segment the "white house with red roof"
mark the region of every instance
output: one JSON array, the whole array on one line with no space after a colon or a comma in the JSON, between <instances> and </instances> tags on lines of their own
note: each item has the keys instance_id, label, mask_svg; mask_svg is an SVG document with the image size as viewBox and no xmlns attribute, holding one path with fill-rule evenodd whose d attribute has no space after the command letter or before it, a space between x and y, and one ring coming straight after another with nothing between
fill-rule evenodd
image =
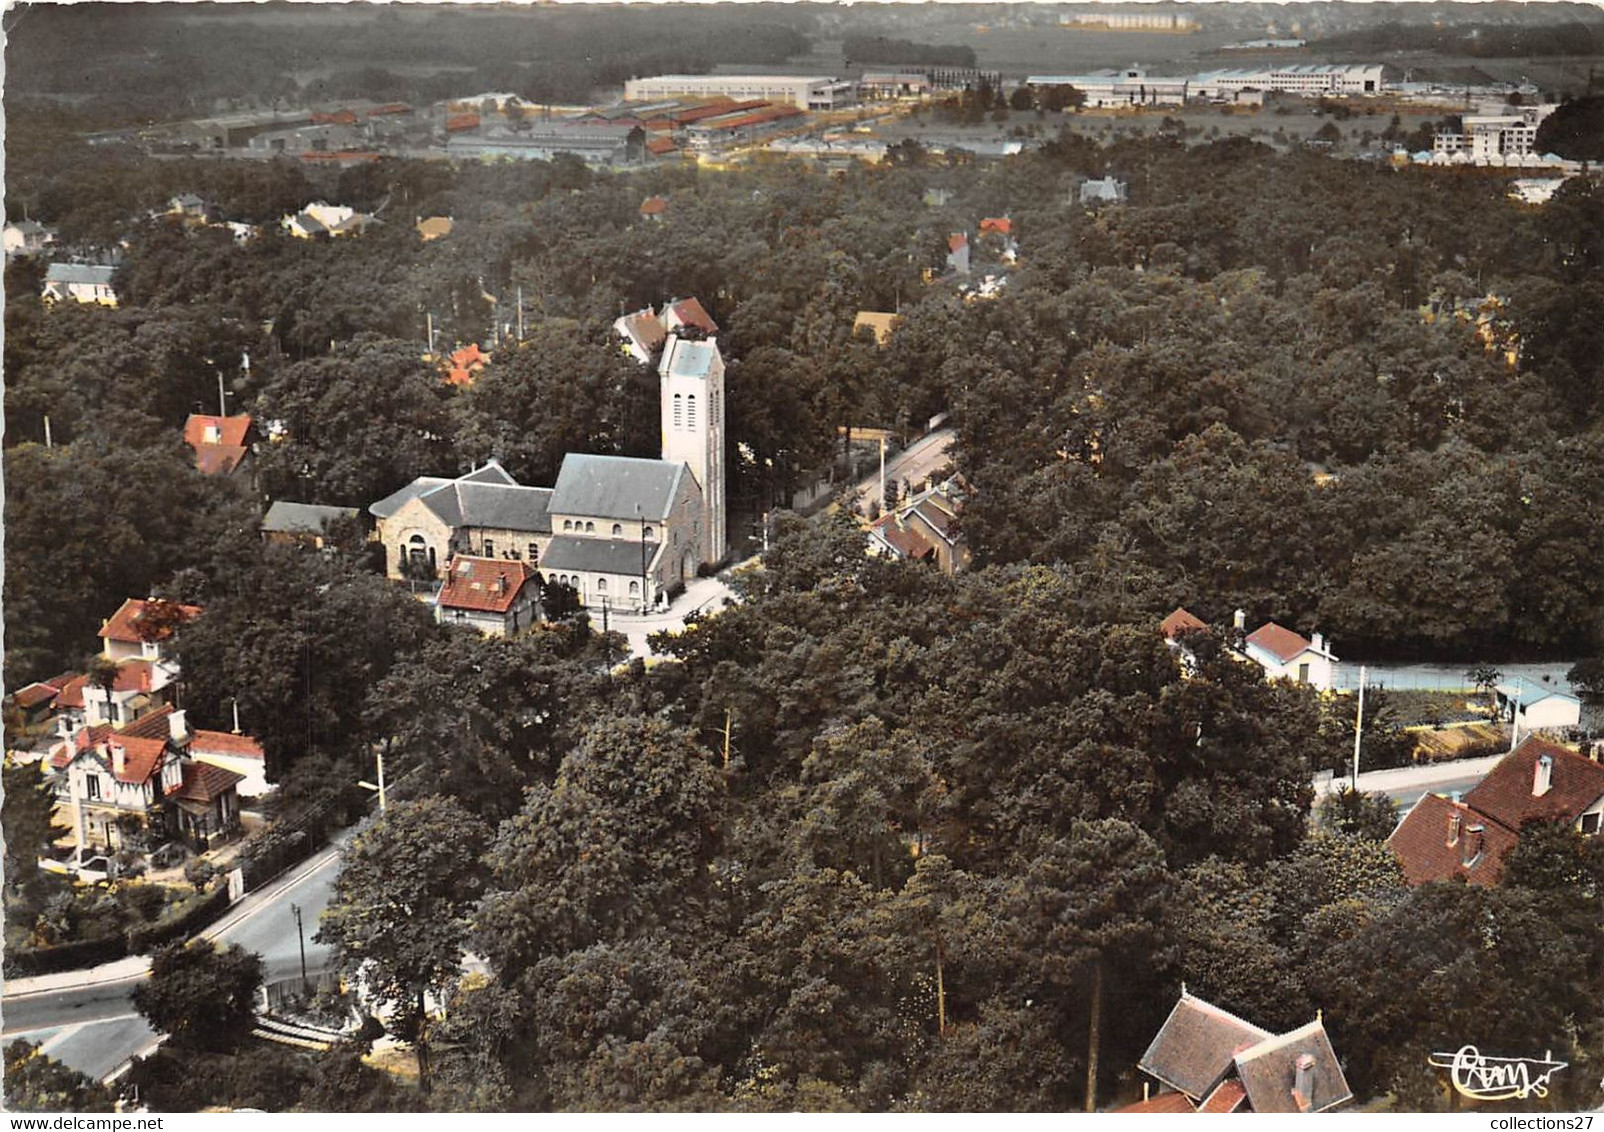
<instances>
[{"instance_id":1,"label":"white house with red roof","mask_svg":"<svg viewBox=\"0 0 1604 1132\"><path fill-rule=\"evenodd\" d=\"M67 813L81 859L90 851L144 850L175 835L205 849L239 828L238 786L245 776L231 770L199 760L190 753L193 739L183 711L162 708L119 730L106 725L77 728L50 756L59 803Z\"/></svg>"},{"instance_id":2,"label":"white house with red roof","mask_svg":"<svg viewBox=\"0 0 1604 1132\"><path fill-rule=\"evenodd\" d=\"M1317 633L1308 638L1273 622L1267 622L1244 638L1242 653L1263 668L1268 679L1282 679L1307 684L1321 691L1330 691L1335 686L1336 656L1329 651L1321 634ZM1237 611L1237 629L1243 628L1243 612Z\"/></svg>"},{"instance_id":3,"label":"white house with red roof","mask_svg":"<svg viewBox=\"0 0 1604 1132\"><path fill-rule=\"evenodd\" d=\"M534 568L523 562L457 555L449 563L446 578L435 603L436 620L443 624L466 625L492 637L512 635L529 627L539 616L537 575Z\"/></svg>"},{"instance_id":4,"label":"white house with red roof","mask_svg":"<svg viewBox=\"0 0 1604 1132\"><path fill-rule=\"evenodd\" d=\"M157 600L128 599L99 630L102 646L101 655L116 666L115 678L109 689L86 676L79 690L82 704L82 719L89 724L128 724L150 709L173 701L181 672L170 640L176 628L201 613L201 607ZM71 706L61 696L57 706L71 714Z\"/></svg>"}]
</instances>

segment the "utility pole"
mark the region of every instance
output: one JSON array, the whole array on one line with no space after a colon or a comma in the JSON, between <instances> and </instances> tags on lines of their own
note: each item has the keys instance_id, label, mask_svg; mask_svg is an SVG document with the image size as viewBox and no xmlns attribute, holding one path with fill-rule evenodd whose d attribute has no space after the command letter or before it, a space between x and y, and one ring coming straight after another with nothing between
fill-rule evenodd
<instances>
[{"instance_id":1,"label":"utility pole","mask_svg":"<svg viewBox=\"0 0 1604 1132\"><path fill-rule=\"evenodd\" d=\"M302 911L299 905L292 903L290 909L296 920L300 947L300 957L302 986L303 994L307 988L307 972L304 931Z\"/></svg>"},{"instance_id":2,"label":"utility pole","mask_svg":"<svg viewBox=\"0 0 1604 1132\"><path fill-rule=\"evenodd\" d=\"M1366 667L1361 664L1358 697L1358 701L1351 787L1355 793L1359 790L1357 781L1359 773L1363 721L1364 699L1366 680Z\"/></svg>"},{"instance_id":3,"label":"utility pole","mask_svg":"<svg viewBox=\"0 0 1604 1132\"><path fill-rule=\"evenodd\" d=\"M724 729L723 760L723 770L727 775L729 770L732 709L727 706L726 713L726 719Z\"/></svg>"},{"instance_id":4,"label":"utility pole","mask_svg":"<svg viewBox=\"0 0 1604 1132\"><path fill-rule=\"evenodd\" d=\"M387 806L386 785L383 761L383 752L382 747L376 752L377 770L377 790L381 814L385 812Z\"/></svg>"},{"instance_id":5,"label":"utility pole","mask_svg":"<svg viewBox=\"0 0 1604 1132\"><path fill-rule=\"evenodd\" d=\"M886 493L885 472L885 462L886 448L885 437L883 432L880 437L879 450L880 467L879 471L880 505L882 514L887 510L888 504Z\"/></svg>"},{"instance_id":6,"label":"utility pole","mask_svg":"<svg viewBox=\"0 0 1604 1132\"><path fill-rule=\"evenodd\" d=\"M522 288L520 284L517 289L517 337L520 344L523 340L525 334L524 311Z\"/></svg>"},{"instance_id":7,"label":"utility pole","mask_svg":"<svg viewBox=\"0 0 1604 1132\"><path fill-rule=\"evenodd\" d=\"M1515 695L1511 702L1511 739L1509 751L1513 752L1516 748L1518 737L1518 726L1520 715L1520 701L1522 697L1523 689L1522 678L1517 676L1514 689Z\"/></svg>"},{"instance_id":8,"label":"utility pole","mask_svg":"<svg viewBox=\"0 0 1604 1132\"><path fill-rule=\"evenodd\" d=\"M426 312L427 352L432 356L434 353L434 333L432 316L432 312Z\"/></svg>"},{"instance_id":9,"label":"utility pole","mask_svg":"<svg viewBox=\"0 0 1604 1132\"><path fill-rule=\"evenodd\" d=\"M43 417L44 431L44 436L47 449L53 448L52 436L51 431L50 417L47 415Z\"/></svg>"},{"instance_id":10,"label":"utility pole","mask_svg":"<svg viewBox=\"0 0 1604 1132\"><path fill-rule=\"evenodd\" d=\"M227 417L226 398L226 392L223 373L220 368L217 372L219 399L219 418Z\"/></svg>"}]
</instances>

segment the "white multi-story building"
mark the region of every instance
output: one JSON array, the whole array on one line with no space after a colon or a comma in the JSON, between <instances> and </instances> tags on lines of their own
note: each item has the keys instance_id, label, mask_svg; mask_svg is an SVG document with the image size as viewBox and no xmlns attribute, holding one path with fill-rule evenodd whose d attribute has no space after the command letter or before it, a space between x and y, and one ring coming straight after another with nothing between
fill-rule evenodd
<instances>
[{"instance_id":1,"label":"white multi-story building","mask_svg":"<svg viewBox=\"0 0 1604 1132\"><path fill-rule=\"evenodd\" d=\"M1467 116L1462 119L1462 132L1442 132L1434 137L1433 152L1451 155L1465 152L1473 159L1523 156L1535 152L1537 129L1554 107L1549 105L1506 109L1507 113Z\"/></svg>"},{"instance_id":2,"label":"white multi-story building","mask_svg":"<svg viewBox=\"0 0 1604 1132\"><path fill-rule=\"evenodd\" d=\"M793 105L804 110L823 111L850 104L855 84L824 76L756 75L664 75L625 81L623 98L627 102L687 97L725 97L738 101L760 100Z\"/></svg>"},{"instance_id":3,"label":"white multi-story building","mask_svg":"<svg viewBox=\"0 0 1604 1132\"><path fill-rule=\"evenodd\" d=\"M1353 95L1376 94L1386 90L1382 64L1291 64L1279 67L1223 69L1194 76L1192 80L1193 93L1199 97L1211 98L1227 96L1245 89L1264 90L1303 95Z\"/></svg>"},{"instance_id":4,"label":"white multi-story building","mask_svg":"<svg viewBox=\"0 0 1604 1132\"><path fill-rule=\"evenodd\" d=\"M1025 82L1032 87L1068 85L1083 93L1086 106L1096 108L1122 106L1161 105L1181 105L1188 99L1191 80L1185 77L1151 76L1142 68L1133 66L1122 70L1105 70L1082 75L1030 75Z\"/></svg>"}]
</instances>

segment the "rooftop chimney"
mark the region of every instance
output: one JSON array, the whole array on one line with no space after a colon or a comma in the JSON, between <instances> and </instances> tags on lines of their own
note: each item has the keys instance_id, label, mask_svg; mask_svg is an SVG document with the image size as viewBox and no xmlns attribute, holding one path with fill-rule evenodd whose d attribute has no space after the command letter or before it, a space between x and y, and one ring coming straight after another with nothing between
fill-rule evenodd
<instances>
[{"instance_id":1,"label":"rooftop chimney","mask_svg":"<svg viewBox=\"0 0 1604 1132\"><path fill-rule=\"evenodd\" d=\"M1532 793L1534 797L1542 797L1550 790L1552 777L1553 759L1551 755L1543 754L1536 761L1534 768L1534 779Z\"/></svg>"},{"instance_id":2,"label":"rooftop chimney","mask_svg":"<svg viewBox=\"0 0 1604 1132\"><path fill-rule=\"evenodd\" d=\"M1462 864L1467 867L1474 865L1481 858L1483 849L1485 833L1485 827L1479 824L1469 826L1461 855Z\"/></svg>"},{"instance_id":3,"label":"rooftop chimney","mask_svg":"<svg viewBox=\"0 0 1604 1132\"><path fill-rule=\"evenodd\" d=\"M1321 633L1316 632L1311 635L1311 645L1316 652L1324 652L1324 639Z\"/></svg>"},{"instance_id":4,"label":"rooftop chimney","mask_svg":"<svg viewBox=\"0 0 1604 1132\"><path fill-rule=\"evenodd\" d=\"M174 743L181 742L188 736L186 714L185 710L175 710L168 716L171 739Z\"/></svg>"},{"instance_id":5,"label":"rooftop chimney","mask_svg":"<svg viewBox=\"0 0 1604 1132\"><path fill-rule=\"evenodd\" d=\"M1238 631L1245 631L1245 611L1239 608L1234 612L1233 619L1233 626Z\"/></svg>"},{"instance_id":6,"label":"rooftop chimney","mask_svg":"<svg viewBox=\"0 0 1604 1132\"><path fill-rule=\"evenodd\" d=\"M110 747L114 775L120 778L126 774L126 750L121 744L112 743Z\"/></svg>"},{"instance_id":7,"label":"rooftop chimney","mask_svg":"<svg viewBox=\"0 0 1604 1132\"><path fill-rule=\"evenodd\" d=\"M1315 1073L1316 1061L1313 1055L1304 1052L1296 1059L1295 1068L1294 1099L1300 1112L1308 1112L1312 1107L1312 1099L1315 1082Z\"/></svg>"},{"instance_id":8,"label":"rooftop chimney","mask_svg":"<svg viewBox=\"0 0 1604 1132\"><path fill-rule=\"evenodd\" d=\"M1456 845L1459 841L1463 818L1461 813L1456 809L1448 816L1447 827L1447 837L1446 844L1451 847Z\"/></svg>"}]
</instances>

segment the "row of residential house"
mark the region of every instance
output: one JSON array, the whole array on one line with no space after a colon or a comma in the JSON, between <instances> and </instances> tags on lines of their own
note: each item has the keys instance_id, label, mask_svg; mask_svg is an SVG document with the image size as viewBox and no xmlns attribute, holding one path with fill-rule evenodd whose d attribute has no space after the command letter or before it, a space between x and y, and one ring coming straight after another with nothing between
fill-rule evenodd
<instances>
[{"instance_id":1,"label":"row of residential house","mask_svg":"<svg viewBox=\"0 0 1604 1132\"><path fill-rule=\"evenodd\" d=\"M240 832L241 795L254 796L267 792L262 748L247 734L192 728L180 703L181 675L173 644L184 625L205 614L200 607L150 599L128 599L99 629L101 671L70 672L17 689L9 698L25 728L44 731L54 739L33 755L41 760L55 790L60 817L73 838L77 866L93 857L126 851L147 852L172 839L205 851Z\"/></svg>"}]
</instances>

